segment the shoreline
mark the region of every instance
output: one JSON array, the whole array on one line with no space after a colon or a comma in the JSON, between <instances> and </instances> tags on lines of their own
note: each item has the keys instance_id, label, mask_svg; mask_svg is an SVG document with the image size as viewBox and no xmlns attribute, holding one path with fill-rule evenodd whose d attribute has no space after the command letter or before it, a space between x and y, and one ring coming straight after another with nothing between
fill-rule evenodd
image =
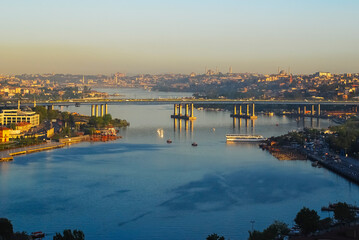
<instances>
[{"instance_id":1,"label":"shoreline","mask_svg":"<svg viewBox=\"0 0 359 240\"><path fill-rule=\"evenodd\" d=\"M62 148L69 145L84 142L99 142L99 141L103 142L115 140L122 138L121 136L116 136L116 138L107 138L105 139L101 138L97 139L96 137L88 135L84 135L84 136L73 137L69 138L65 138L59 139L59 142L42 143L35 145L23 147L0 151L0 163L2 162L6 162L14 160L14 156L30 154L32 153L55 149Z\"/></svg>"},{"instance_id":2,"label":"shoreline","mask_svg":"<svg viewBox=\"0 0 359 240\"><path fill-rule=\"evenodd\" d=\"M354 183L359 185L359 175L354 168L348 167L345 164L332 162L321 159L320 157L310 153L308 153L303 150L301 151L296 149L279 147L274 148L269 146L261 146L262 149L267 151L273 156L279 160L309 160L314 163L317 163L317 165L322 166L328 170Z\"/></svg>"},{"instance_id":3,"label":"shoreline","mask_svg":"<svg viewBox=\"0 0 359 240\"><path fill-rule=\"evenodd\" d=\"M14 156L23 155L49 150L66 147L66 143L58 143L52 142L50 143L46 143L32 146L17 148L6 150L0 152L0 162L6 162L14 160Z\"/></svg>"}]
</instances>

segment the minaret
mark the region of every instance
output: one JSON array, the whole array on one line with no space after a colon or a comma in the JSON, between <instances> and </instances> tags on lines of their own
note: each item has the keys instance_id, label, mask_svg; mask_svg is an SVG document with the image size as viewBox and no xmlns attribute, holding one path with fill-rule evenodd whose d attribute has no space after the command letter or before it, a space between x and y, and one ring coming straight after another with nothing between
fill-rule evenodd
<instances>
[{"instance_id":1,"label":"minaret","mask_svg":"<svg viewBox=\"0 0 359 240\"><path fill-rule=\"evenodd\" d=\"M84 86L85 84L84 74L83 77L82 82Z\"/></svg>"},{"instance_id":2,"label":"minaret","mask_svg":"<svg viewBox=\"0 0 359 240\"><path fill-rule=\"evenodd\" d=\"M229 73L232 74L232 67L230 65L229 69Z\"/></svg>"}]
</instances>

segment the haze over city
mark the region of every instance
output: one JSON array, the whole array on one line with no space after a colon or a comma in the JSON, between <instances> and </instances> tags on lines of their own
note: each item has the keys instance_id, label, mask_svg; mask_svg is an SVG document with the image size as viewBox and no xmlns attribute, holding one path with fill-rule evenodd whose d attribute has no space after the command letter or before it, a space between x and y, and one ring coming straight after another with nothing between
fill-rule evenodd
<instances>
[{"instance_id":1,"label":"haze over city","mask_svg":"<svg viewBox=\"0 0 359 240\"><path fill-rule=\"evenodd\" d=\"M61 1L6 1L1 3L0 27L1 31L0 46L0 73L9 74L56 72L54 73L106 74L125 71L128 75L140 73L202 73L206 67L226 72L231 65L234 72L250 72L271 73L276 72L278 66L291 67L293 73L313 73L319 71L325 71L337 73L358 72L359 58L359 33L355 30L359 24L359 2L354 0L338 1L339 0L295 1L280 0L270 1L203 1L146 1L142 0L130 1Z\"/></svg>"}]
</instances>

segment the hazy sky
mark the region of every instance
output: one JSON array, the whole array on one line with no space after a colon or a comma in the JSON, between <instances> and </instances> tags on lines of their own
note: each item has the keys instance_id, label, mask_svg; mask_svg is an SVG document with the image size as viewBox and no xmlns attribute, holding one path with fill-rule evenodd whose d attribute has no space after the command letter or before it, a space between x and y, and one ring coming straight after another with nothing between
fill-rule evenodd
<instances>
[{"instance_id":1,"label":"hazy sky","mask_svg":"<svg viewBox=\"0 0 359 240\"><path fill-rule=\"evenodd\" d=\"M178 73L203 72L206 66L215 70L217 65L220 71L226 72L231 65L234 72L250 72L271 73L276 72L278 65L286 69L289 65L294 73L309 73L318 71L345 72L359 72L359 0L174 0L60 0L0 0L0 73L43 73L47 72L87 74L125 72L130 74L139 73Z\"/></svg>"}]
</instances>

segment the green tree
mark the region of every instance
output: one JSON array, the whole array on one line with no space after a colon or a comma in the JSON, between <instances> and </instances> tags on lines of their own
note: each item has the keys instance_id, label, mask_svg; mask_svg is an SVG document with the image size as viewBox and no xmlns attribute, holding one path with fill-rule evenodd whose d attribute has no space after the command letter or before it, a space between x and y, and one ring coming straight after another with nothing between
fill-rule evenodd
<instances>
[{"instance_id":1,"label":"green tree","mask_svg":"<svg viewBox=\"0 0 359 240\"><path fill-rule=\"evenodd\" d=\"M220 236L215 233L212 234L207 236L206 240L224 240L226 239L222 236Z\"/></svg>"},{"instance_id":2,"label":"green tree","mask_svg":"<svg viewBox=\"0 0 359 240\"><path fill-rule=\"evenodd\" d=\"M11 221L5 218L0 218L0 236L5 240L10 240L13 235L13 227Z\"/></svg>"},{"instance_id":3,"label":"green tree","mask_svg":"<svg viewBox=\"0 0 359 240\"><path fill-rule=\"evenodd\" d=\"M319 229L321 230L330 228L333 222L331 218L329 217L322 219L319 221Z\"/></svg>"},{"instance_id":4,"label":"green tree","mask_svg":"<svg viewBox=\"0 0 359 240\"><path fill-rule=\"evenodd\" d=\"M25 232L18 232L14 233L11 239L12 240L27 240L29 239L29 235Z\"/></svg>"},{"instance_id":5,"label":"green tree","mask_svg":"<svg viewBox=\"0 0 359 240\"><path fill-rule=\"evenodd\" d=\"M66 122L69 122L70 118L70 114L67 112L62 112L61 115L62 120Z\"/></svg>"},{"instance_id":6,"label":"green tree","mask_svg":"<svg viewBox=\"0 0 359 240\"><path fill-rule=\"evenodd\" d=\"M85 238L85 237L84 233L80 230L75 230L71 231L70 229L67 229L63 231L63 235L60 233L56 233L54 237L53 236L53 240L84 240Z\"/></svg>"},{"instance_id":7,"label":"green tree","mask_svg":"<svg viewBox=\"0 0 359 240\"><path fill-rule=\"evenodd\" d=\"M70 136L71 132L71 129L69 127L65 127L64 129L63 127L63 133L68 136Z\"/></svg>"},{"instance_id":8,"label":"green tree","mask_svg":"<svg viewBox=\"0 0 359 240\"><path fill-rule=\"evenodd\" d=\"M112 118L111 114L107 114L103 116L103 121L105 126L110 124L112 122Z\"/></svg>"},{"instance_id":9,"label":"green tree","mask_svg":"<svg viewBox=\"0 0 359 240\"><path fill-rule=\"evenodd\" d=\"M334 210L334 218L338 221L342 223L346 223L351 222L355 220L355 212L351 209L347 203L338 202Z\"/></svg>"},{"instance_id":10,"label":"green tree","mask_svg":"<svg viewBox=\"0 0 359 240\"><path fill-rule=\"evenodd\" d=\"M40 121L43 122L46 118L47 120L47 109L45 107L41 106L36 106L33 110L40 115Z\"/></svg>"},{"instance_id":11,"label":"green tree","mask_svg":"<svg viewBox=\"0 0 359 240\"><path fill-rule=\"evenodd\" d=\"M261 232L256 230L252 231L253 232L249 231L249 240L281 240L289 233L289 229L287 224L279 221L275 221L275 222Z\"/></svg>"},{"instance_id":12,"label":"green tree","mask_svg":"<svg viewBox=\"0 0 359 240\"><path fill-rule=\"evenodd\" d=\"M11 123L10 126L11 129L16 130L16 124L15 123Z\"/></svg>"},{"instance_id":13,"label":"green tree","mask_svg":"<svg viewBox=\"0 0 359 240\"><path fill-rule=\"evenodd\" d=\"M311 210L305 207L303 207L297 214L295 219L294 220L295 222L299 227L304 234L308 234L317 230L319 226L319 220L320 218L315 210Z\"/></svg>"},{"instance_id":14,"label":"green tree","mask_svg":"<svg viewBox=\"0 0 359 240\"><path fill-rule=\"evenodd\" d=\"M59 118L59 112L56 110L48 110L47 113L47 119L50 120Z\"/></svg>"}]
</instances>

